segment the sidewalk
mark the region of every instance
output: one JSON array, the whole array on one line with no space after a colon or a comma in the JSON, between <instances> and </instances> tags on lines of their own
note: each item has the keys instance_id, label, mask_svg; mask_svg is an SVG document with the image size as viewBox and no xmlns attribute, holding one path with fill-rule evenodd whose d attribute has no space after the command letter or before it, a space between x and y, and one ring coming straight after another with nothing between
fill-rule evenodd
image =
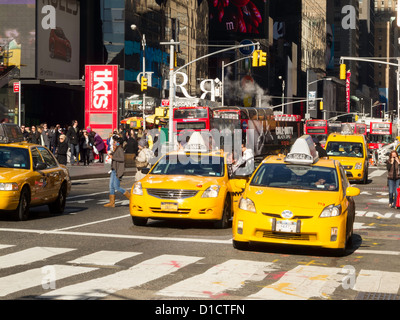
<instances>
[{"instance_id":1,"label":"sidewalk","mask_svg":"<svg viewBox=\"0 0 400 320\"><path fill-rule=\"evenodd\" d=\"M72 166L68 164L67 166L71 179L72 180L89 179L94 178L98 178L109 177L108 171L110 170L111 166L110 164L98 163L93 163L88 166L84 166L82 162L81 164ZM136 173L136 167L128 167L130 168L125 168L125 172L124 176L134 176Z\"/></svg>"}]
</instances>

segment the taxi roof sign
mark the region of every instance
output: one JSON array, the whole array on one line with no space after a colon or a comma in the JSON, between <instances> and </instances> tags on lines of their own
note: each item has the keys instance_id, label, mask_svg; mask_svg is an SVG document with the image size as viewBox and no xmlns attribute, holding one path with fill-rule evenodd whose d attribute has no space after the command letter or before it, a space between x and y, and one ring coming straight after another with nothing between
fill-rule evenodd
<instances>
[{"instance_id":1,"label":"taxi roof sign","mask_svg":"<svg viewBox=\"0 0 400 320\"><path fill-rule=\"evenodd\" d=\"M0 126L0 143L12 143L25 141L24 140L20 127L16 124L10 123L1 123Z\"/></svg>"},{"instance_id":2,"label":"taxi roof sign","mask_svg":"<svg viewBox=\"0 0 400 320\"><path fill-rule=\"evenodd\" d=\"M203 138L200 133L201 132L193 132L187 144L185 145L184 150L186 152L209 152L209 150Z\"/></svg>"},{"instance_id":3,"label":"taxi roof sign","mask_svg":"<svg viewBox=\"0 0 400 320\"><path fill-rule=\"evenodd\" d=\"M312 139L310 135L303 135L296 140L287 156L285 157L284 161L295 164L312 164L318 160L318 154L316 150Z\"/></svg>"}]
</instances>

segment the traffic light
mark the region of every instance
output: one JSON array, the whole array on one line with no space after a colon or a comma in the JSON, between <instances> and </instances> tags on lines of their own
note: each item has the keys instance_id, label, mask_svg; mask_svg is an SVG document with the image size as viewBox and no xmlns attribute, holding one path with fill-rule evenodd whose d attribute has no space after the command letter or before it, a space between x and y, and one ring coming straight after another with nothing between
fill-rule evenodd
<instances>
[{"instance_id":1,"label":"traffic light","mask_svg":"<svg viewBox=\"0 0 400 320\"><path fill-rule=\"evenodd\" d=\"M341 80L345 80L346 78L346 64L340 64L340 78Z\"/></svg>"},{"instance_id":2,"label":"traffic light","mask_svg":"<svg viewBox=\"0 0 400 320\"><path fill-rule=\"evenodd\" d=\"M319 104L320 111L321 110L323 110L323 101L321 100Z\"/></svg>"},{"instance_id":3,"label":"traffic light","mask_svg":"<svg viewBox=\"0 0 400 320\"><path fill-rule=\"evenodd\" d=\"M143 91L147 90L148 79L144 77L142 77L141 80L141 91Z\"/></svg>"},{"instance_id":4,"label":"traffic light","mask_svg":"<svg viewBox=\"0 0 400 320\"><path fill-rule=\"evenodd\" d=\"M266 52L260 51L259 58L259 66L266 66L267 57L267 53Z\"/></svg>"},{"instance_id":5,"label":"traffic light","mask_svg":"<svg viewBox=\"0 0 400 320\"><path fill-rule=\"evenodd\" d=\"M263 51L260 50L256 50L253 52L252 65L254 67L258 67L259 61L259 53Z\"/></svg>"}]
</instances>

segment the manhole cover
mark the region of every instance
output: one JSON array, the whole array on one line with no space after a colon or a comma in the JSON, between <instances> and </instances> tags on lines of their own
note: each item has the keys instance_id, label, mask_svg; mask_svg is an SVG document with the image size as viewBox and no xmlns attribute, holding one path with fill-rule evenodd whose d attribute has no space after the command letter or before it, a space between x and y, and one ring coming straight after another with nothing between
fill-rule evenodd
<instances>
[{"instance_id":1,"label":"manhole cover","mask_svg":"<svg viewBox=\"0 0 400 320\"><path fill-rule=\"evenodd\" d=\"M382 293L374 292L359 292L355 298L355 300L400 300L400 296L395 294Z\"/></svg>"}]
</instances>

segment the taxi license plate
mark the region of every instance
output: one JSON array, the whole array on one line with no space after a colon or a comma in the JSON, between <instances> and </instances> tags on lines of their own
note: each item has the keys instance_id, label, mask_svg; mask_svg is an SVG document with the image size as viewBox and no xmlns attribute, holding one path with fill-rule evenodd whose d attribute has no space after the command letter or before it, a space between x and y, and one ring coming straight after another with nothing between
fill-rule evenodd
<instances>
[{"instance_id":1,"label":"taxi license plate","mask_svg":"<svg viewBox=\"0 0 400 320\"><path fill-rule=\"evenodd\" d=\"M278 220L277 222L276 220L275 231L279 232L296 233L297 229L297 221Z\"/></svg>"},{"instance_id":2,"label":"taxi license plate","mask_svg":"<svg viewBox=\"0 0 400 320\"><path fill-rule=\"evenodd\" d=\"M161 210L170 211L178 211L178 203L166 202L162 202L161 205Z\"/></svg>"}]
</instances>

